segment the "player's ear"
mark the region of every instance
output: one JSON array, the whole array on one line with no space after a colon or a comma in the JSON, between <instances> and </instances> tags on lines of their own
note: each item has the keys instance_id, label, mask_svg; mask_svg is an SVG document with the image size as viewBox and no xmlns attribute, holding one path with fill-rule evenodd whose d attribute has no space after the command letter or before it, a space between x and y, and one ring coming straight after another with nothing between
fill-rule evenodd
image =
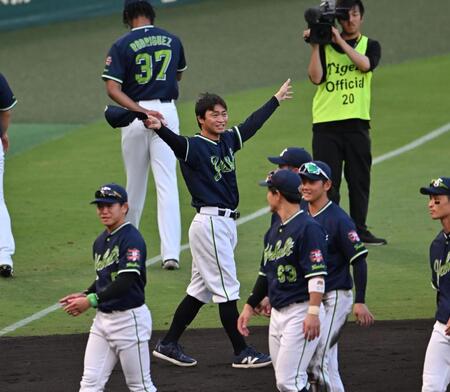
<instances>
[{"instance_id":1,"label":"player's ear","mask_svg":"<svg viewBox=\"0 0 450 392\"><path fill-rule=\"evenodd\" d=\"M122 204L121 207L122 209L125 213L126 216L129 210L129 206L128 202L126 202Z\"/></svg>"},{"instance_id":2,"label":"player's ear","mask_svg":"<svg viewBox=\"0 0 450 392\"><path fill-rule=\"evenodd\" d=\"M332 185L332 181L330 180L326 180L328 181L324 181L324 187L327 192L331 189Z\"/></svg>"},{"instance_id":3,"label":"player's ear","mask_svg":"<svg viewBox=\"0 0 450 392\"><path fill-rule=\"evenodd\" d=\"M201 130L203 123L204 125L205 119L200 116L196 116L198 125Z\"/></svg>"}]
</instances>

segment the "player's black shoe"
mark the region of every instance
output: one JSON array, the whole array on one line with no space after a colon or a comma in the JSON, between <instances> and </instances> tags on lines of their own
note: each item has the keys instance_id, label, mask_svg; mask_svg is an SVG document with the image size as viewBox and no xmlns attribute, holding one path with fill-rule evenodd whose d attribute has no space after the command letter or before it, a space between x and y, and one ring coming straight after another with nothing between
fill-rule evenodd
<instances>
[{"instance_id":1,"label":"player's black shoe","mask_svg":"<svg viewBox=\"0 0 450 392\"><path fill-rule=\"evenodd\" d=\"M164 344L159 340L156 345L155 349L153 351L153 355L158 358L165 360L174 364L178 366L187 367L194 366L198 363L195 359L185 354L182 349L181 345L175 342L171 342Z\"/></svg>"},{"instance_id":2,"label":"player's black shoe","mask_svg":"<svg viewBox=\"0 0 450 392\"><path fill-rule=\"evenodd\" d=\"M259 368L267 366L272 363L271 358L269 355L257 351L252 347L249 346L242 350L240 354L234 356L232 367L237 368Z\"/></svg>"},{"instance_id":3,"label":"player's black shoe","mask_svg":"<svg viewBox=\"0 0 450 392\"><path fill-rule=\"evenodd\" d=\"M9 265L0 265L0 275L3 277L8 278L13 276L13 270L11 266Z\"/></svg>"},{"instance_id":4,"label":"player's black shoe","mask_svg":"<svg viewBox=\"0 0 450 392\"><path fill-rule=\"evenodd\" d=\"M366 230L360 230L358 231L358 235L361 241L367 245L386 245L387 243L386 239L375 237L369 230L365 229Z\"/></svg>"},{"instance_id":5,"label":"player's black shoe","mask_svg":"<svg viewBox=\"0 0 450 392\"><path fill-rule=\"evenodd\" d=\"M162 262L162 268L168 270L174 270L179 269L179 263L177 260L173 259L167 259Z\"/></svg>"}]
</instances>

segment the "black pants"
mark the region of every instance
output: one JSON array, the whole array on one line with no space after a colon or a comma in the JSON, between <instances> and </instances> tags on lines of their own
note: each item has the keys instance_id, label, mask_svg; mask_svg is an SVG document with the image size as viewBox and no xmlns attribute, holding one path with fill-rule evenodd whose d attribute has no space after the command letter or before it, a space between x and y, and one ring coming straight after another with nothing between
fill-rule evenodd
<instances>
[{"instance_id":1,"label":"black pants","mask_svg":"<svg viewBox=\"0 0 450 392\"><path fill-rule=\"evenodd\" d=\"M340 198L340 187L343 169L348 186L350 214L355 223L357 230L367 230L366 221L368 210L370 187L370 171L372 162L371 149L371 142L369 134L369 130L349 131L335 131L337 130L325 131L313 131L313 156L315 160L320 160L326 162L330 167L332 171L332 175L333 187L330 191L329 195L330 199L339 204Z\"/></svg>"}]
</instances>

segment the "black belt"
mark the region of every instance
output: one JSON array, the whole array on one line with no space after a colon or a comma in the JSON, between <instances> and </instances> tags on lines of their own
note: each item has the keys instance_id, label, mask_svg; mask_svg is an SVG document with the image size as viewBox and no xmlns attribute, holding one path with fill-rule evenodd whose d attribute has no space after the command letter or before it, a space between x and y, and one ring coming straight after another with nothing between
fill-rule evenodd
<instances>
[{"instance_id":1,"label":"black belt","mask_svg":"<svg viewBox=\"0 0 450 392\"><path fill-rule=\"evenodd\" d=\"M237 220L240 216L240 212L238 211L234 211L229 214L229 217L235 220ZM226 216L226 210L224 209L220 209L219 207L218 214L220 216Z\"/></svg>"},{"instance_id":2,"label":"black belt","mask_svg":"<svg viewBox=\"0 0 450 392\"><path fill-rule=\"evenodd\" d=\"M163 103L168 103L172 102L172 99L160 99L160 102Z\"/></svg>"}]
</instances>

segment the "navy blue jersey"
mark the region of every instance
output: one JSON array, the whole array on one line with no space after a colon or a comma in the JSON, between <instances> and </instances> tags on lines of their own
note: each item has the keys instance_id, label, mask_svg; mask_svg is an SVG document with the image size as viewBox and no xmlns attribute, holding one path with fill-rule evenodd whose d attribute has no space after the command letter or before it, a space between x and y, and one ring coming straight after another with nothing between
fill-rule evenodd
<instances>
[{"instance_id":1,"label":"navy blue jersey","mask_svg":"<svg viewBox=\"0 0 450 392\"><path fill-rule=\"evenodd\" d=\"M149 25L133 29L128 33L117 40L108 52L102 78L114 80L122 85L122 91L134 101L158 99L164 100L177 99L179 94L178 90L177 73L183 71L187 68L182 44L178 37L164 30L154 26Z\"/></svg>"},{"instance_id":2,"label":"navy blue jersey","mask_svg":"<svg viewBox=\"0 0 450 392\"><path fill-rule=\"evenodd\" d=\"M224 132L218 141L211 140L199 134L192 137L187 138L188 144L185 160L180 160L181 171L189 191L192 197L192 205L197 209L204 206L213 206L235 210L239 202L239 193L237 184L236 173L235 153L242 147L242 140L238 127L234 127Z\"/></svg>"},{"instance_id":3,"label":"navy blue jersey","mask_svg":"<svg viewBox=\"0 0 450 392\"><path fill-rule=\"evenodd\" d=\"M13 107L14 107L17 102L17 101L5 77L0 73L0 111L5 111L9 110ZM2 134L2 130L0 125L0 135Z\"/></svg>"},{"instance_id":4,"label":"navy blue jersey","mask_svg":"<svg viewBox=\"0 0 450 392\"><path fill-rule=\"evenodd\" d=\"M309 301L308 279L317 276L326 275L326 234L323 228L313 219L301 210L283 224L279 221L274 223L267 232L264 239L264 250L261 262L260 274L266 277L268 284L268 294L271 304L274 308L279 309L296 302Z\"/></svg>"},{"instance_id":5,"label":"navy blue jersey","mask_svg":"<svg viewBox=\"0 0 450 392\"><path fill-rule=\"evenodd\" d=\"M112 232L104 231L95 241L93 245L93 256L97 275L96 284L96 291L97 293L105 289L115 279L118 274L125 273L137 273L140 277L131 287L128 293L124 296L99 303L98 308L100 311L107 312L130 309L141 306L145 301L144 289L146 282L146 269L145 265L146 257L146 245L139 231L131 224L127 222Z\"/></svg>"},{"instance_id":6,"label":"navy blue jersey","mask_svg":"<svg viewBox=\"0 0 450 392\"><path fill-rule=\"evenodd\" d=\"M328 236L327 240L327 269L328 273L325 283L325 288L326 292L333 290L350 290L353 286L353 281L350 272L350 264L356 260L361 256L369 253L359 238L354 222L343 209L330 200L321 210L316 213L313 217L325 230Z\"/></svg>"},{"instance_id":7,"label":"navy blue jersey","mask_svg":"<svg viewBox=\"0 0 450 392\"><path fill-rule=\"evenodd\" d=\"M430 247L430 262L432 273L432 285L437 290L437 303L436 320L446 325L450 318L450 234L445 234L442 230L433 241Z\"/></svg>"}]
</instances>

